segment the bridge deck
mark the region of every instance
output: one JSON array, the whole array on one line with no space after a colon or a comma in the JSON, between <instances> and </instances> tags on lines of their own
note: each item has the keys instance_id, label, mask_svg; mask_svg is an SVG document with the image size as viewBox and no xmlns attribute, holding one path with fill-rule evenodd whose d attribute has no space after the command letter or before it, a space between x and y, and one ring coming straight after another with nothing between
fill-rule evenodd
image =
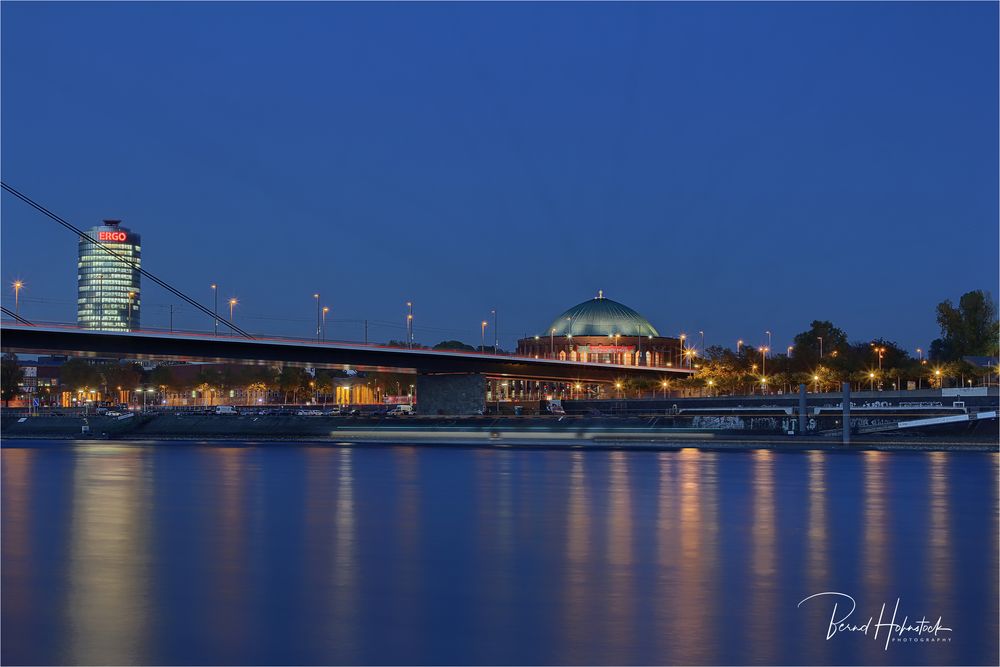
<instances>
[{"instance_id":1,"label":"bridge deck","mask_svg":"<svg viewBox=\"0 0 1000 667\"><path fill-rule=\"evenodd\" d=\"M693 371L688 369L589 363L470 352L411 349L339 341L321 342L282 338L247 338L149 330L134 332L116 332L85 330L69 326L33 326L2 322L0 326L0 345L3 349L35 354L65 353L80 356L109 356L148 360L203 361L251 363L271 362L300 365L394 372L433 373L476 373L503 378L593 382L609 382L640 377L658 380L689 375Z\"/></svg>"}]
</instances>

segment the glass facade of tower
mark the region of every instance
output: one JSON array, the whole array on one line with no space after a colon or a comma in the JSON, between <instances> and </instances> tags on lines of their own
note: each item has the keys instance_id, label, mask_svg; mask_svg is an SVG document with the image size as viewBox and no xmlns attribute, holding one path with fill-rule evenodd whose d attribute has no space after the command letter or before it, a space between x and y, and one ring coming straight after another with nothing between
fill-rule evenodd
<instances>
[{"instance_id":1,"label":"glass facade of tower","mask_svg":"<svg viewBox=\"0 0 1000 667\"><path fill-rule=\"evenodd\" d=\"M139 265L141 251L140 236L121 226L120 221L106 220L101 226L94 227L87 232L90 237L109 248L122 257L135 263L135 268L87 240L81 239L79 243L78 268L78 324L81 328L114 331L129 331L139 329L141 298Z\"/></svg>"}]
</instances>

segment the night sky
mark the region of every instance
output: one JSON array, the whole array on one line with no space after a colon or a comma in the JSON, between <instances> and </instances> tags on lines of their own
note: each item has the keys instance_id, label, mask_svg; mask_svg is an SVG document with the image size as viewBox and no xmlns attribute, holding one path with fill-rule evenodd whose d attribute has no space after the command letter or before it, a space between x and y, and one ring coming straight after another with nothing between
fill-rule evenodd
<instances>
[{"instance_id":1,"label":"night sky","mask_svg":"<svg viewBox=\"0 0 1000 667\"><path fill-rule=\"evenodd\" d=\"M451 337L478 345L481 321L498 308L503 347L525 334L541 333L556 315L600 290L646 315L663 335L705 330L708 344L760 343L770 328L778 351L814 319L830 319L856 341L885 336L913 350L937 336L934 305L973 289L998 290L998 11L996 3L459 4L7 3L2 4L2 179L81 227L116 217L143 236L143 266L210 305L212 281L240 300L236 321L252 331L308 336L314 333L316 290L333 312L328 338L359 339L367 317L373 341L404 337L405 301L415 303L416 340L429 345ZM12 279L25 280L21 312L30 319L75 321L76 238L5 193L2 198L3 304L13 307ZM143 286L143 325L166 327L171 297L147 281ZM211 321L179 305L174 326L208 329Z\"/></svg>"}]
</instances>

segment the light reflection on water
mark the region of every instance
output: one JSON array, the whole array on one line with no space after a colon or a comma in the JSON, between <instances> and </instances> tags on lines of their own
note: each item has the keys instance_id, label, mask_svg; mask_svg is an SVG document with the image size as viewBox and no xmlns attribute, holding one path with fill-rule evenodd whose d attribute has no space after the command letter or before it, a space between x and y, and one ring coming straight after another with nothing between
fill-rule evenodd
<instances>
[{"instance_id":1,"label":"light reflection on water","mask_svg":"<svg viewBox=\"0 0 1000 667\"><path fill-rule=\"evenodd\" d=\"M93 664L141 662L145 656L143 648L148 644L153 614L150 604L149 576L150 546L149 519L151 486L147 459L144 453L112 448L101 448L90 455L82 454L77 457L72 484L69 556L66 563L68 590L63 611L67 617L68 639L61 662Z\"/></svg>"},{"instance_id":2,"label":"light reflection on water","mask_svg":"<svg viewBox=\"0 0 1000 667\"><path fill-rule=\"evenodd\" d=\"M2 662L7 663L589 663L920 664L997 662L999 458L996 454L744 451L607 452L276 446L237 447L6 442L2 452ZM948 644L889 646L855 635L824 640L831 607L823 603L795 607L802 598L827 589L853 594L865 619L899 597L905 612L938 616L955 631Z\"/></svg>"}]
</instances>

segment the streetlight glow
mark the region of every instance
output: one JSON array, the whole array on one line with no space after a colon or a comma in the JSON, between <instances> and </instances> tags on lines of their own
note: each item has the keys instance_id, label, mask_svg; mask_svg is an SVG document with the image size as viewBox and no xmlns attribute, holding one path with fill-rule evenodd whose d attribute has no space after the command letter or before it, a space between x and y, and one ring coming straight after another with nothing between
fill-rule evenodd
<instances>
[{"instance_id":1,"label":"streetlight glow","mask_svg":"<svg viewBox=\"0 0 1000 667\"><path fill-rule=\"evenodd\" d=\"M23 280L18 279L12 282L12 286L15 293L15 315L19 315L19 292L24 286Z\"/></svg>"}]
</instances>

